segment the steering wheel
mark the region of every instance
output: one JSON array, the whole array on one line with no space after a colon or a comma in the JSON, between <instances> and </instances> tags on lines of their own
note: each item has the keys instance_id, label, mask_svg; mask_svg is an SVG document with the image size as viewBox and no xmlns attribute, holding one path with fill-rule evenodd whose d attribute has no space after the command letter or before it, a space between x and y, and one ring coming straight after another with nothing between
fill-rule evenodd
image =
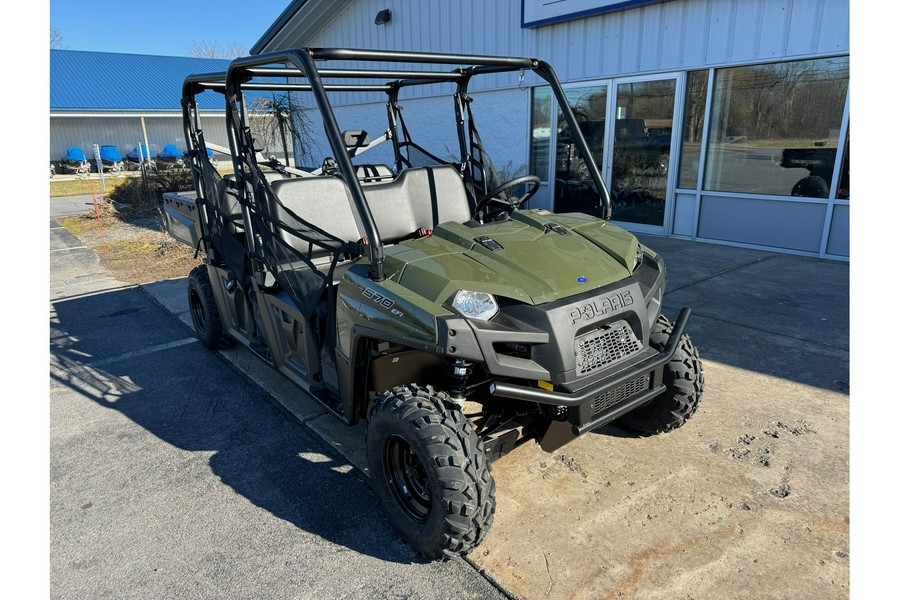
<instances>
[{"instance_id":1,"label":"steering wheel","mask_svg":"<svg viewBox=\"0 0 900 600\"><path fill-rule=\"evenodd\" d=\"M330 157L326 157L324 160L322 165L319 170L320 173L326 175L339 175L339 169L337 164L334 158Z\"/></svg>"},{"instance_id":2,"label":"steering wheel","mask_svg":"<svg viewBox=\"0 0 900 600\"><path fill-rule=\"evenodd\" d=\"M479 201L475 209L476 213L483 211L487 204L495 200L506 203L514 210L526 203L534 196L541 186L541 181L539 177L534 175L527 175L512 179L502 184L489 191L483 199ZM519 185L526 183L530 183L534 186L526 192L521 199L513 199L508 201L497 198L498 195Z\"/></svg>"}]
</instances>

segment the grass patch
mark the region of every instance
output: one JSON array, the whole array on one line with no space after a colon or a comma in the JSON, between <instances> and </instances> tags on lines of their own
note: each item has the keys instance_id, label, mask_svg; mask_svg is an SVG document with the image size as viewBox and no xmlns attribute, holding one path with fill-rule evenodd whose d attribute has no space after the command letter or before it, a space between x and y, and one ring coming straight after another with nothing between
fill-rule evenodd
<instances>
[{"instance_id":1,"label":"grass patch","mask_svg":"<svg viewBox=\"0 0 900 600\"><path fill-rule=\"evenodd\" d=\"M203 256L194 257L195 249L173 239L165 232L159 212L137 216L131 211L120 213L112 202L104 201L99 204L100 223L93 212L58 219L58 223L78 238L97 255L105 271L118 280L128 283L139 284L187 276L193 267L202 262Z\"/></svg>"},{"instance_id":2,"label":"grass patch","mask_svg":"<svg viewBox=\"0 0 900 600\"><path fill-rule=\"evenodd\" d=\"M71 233L77 237L98 232L100 228L98 222L94 213L86 213L81 215L60 218L56 221Z\"/></svg>"},{"instance_id":3,"label":"grass patch","mask_svg":"<svg viewBox=\"0 0 900 600\"><path fill-rule=\"evenodd\" d=\"M113 276L120 280L136 284L145 283L178 277L187 276L193 267L201 263L200 257L194 260L194 249L164 235L149 235L133 238L124 238L106 242L105 251L102 246L94 251L100 256L101 262Z\"/></svg>"},{"instance_id":4,"label":"grass patch","mask_svg":"<svg viewBox=\"0 0 900 600\"><path fill-rule=\"evenodd\" d=\"M102 187L98 176L93 176L89 179L64 180L50 181L49 193L50 197L56 197L78 195L89 195L93 193L99 196L102 195ZM129 177L111 177L105 179L107 193L111 192L117 187L123 184L131 178Z\"/></svg>"}]
</instances>

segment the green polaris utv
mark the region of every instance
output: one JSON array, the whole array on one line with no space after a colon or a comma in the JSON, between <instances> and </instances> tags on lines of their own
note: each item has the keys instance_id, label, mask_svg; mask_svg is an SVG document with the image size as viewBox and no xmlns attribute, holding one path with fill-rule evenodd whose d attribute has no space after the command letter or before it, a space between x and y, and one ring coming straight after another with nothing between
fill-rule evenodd
<instances>
[{"instance_id":1,"label":"green polaris utv","mask_svg":"<svg viewBox=\"0 0 900 600\"><path fill-rule=\"evenodd\" d=\"M211 349L242 343L349 426L365 419L372 486L391 523L416 550L431 559L463 555L481 543L491 526L496 504L491 462L533 439L548 453L609 422L644 436L678 428L695 412L704 387L700 356L684 332L690 311L685 307L673 323L660 313L667 278L664 259L611 222L611 200L552 67L537 59L341 49L298 49L233 60L226 72L188 76L183 85L184 128L197 199L167 193L163 209L170 234L204 252L205 262L190 273L187 292L193 323L201 342ZM593 182L581 213L559 214L526 206L541 184L533 174L500 182L475 126L468 84L476 76L519 78L527 69L548 82ZM251 122L250 97L274 98L281 93L315 125L328 150L320 165L301 168L264 155ZM399 100L423 87L429 96L445 91L456 156L445 158L413 141ZM364 129L341 130L331 100L344 94L358 104L367 98L379 102L352 117L384 106L385 132L373 141ZM204 93L225 101L228 148L206 138L196 96ZM232 155L234 173L221 175L208 158L211 150ZM286 129L300 132L294 112ZM312 142L295 139L295 151Z\"/></svg>"}]
</instances>

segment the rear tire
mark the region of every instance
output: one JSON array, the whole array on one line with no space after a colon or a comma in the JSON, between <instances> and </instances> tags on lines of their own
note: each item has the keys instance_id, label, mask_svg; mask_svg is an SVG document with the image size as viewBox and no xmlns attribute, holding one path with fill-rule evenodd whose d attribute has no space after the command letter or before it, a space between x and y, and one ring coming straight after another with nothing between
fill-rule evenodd
<instances>
[{"instance_id":1,"label":"rear tire","mask_svg":"<svg viewBox=\"0 0 900 600\"><path fill-rule=\"evenodd\" d=\"M225 331L221 317L216 304L206 265L199 265L191 271L188 281L188 297L189 307L195 331L201 343L210 350L216 350L233 346L234 341Z\"/></svg>"},{"instance_id":2,"label":"rear tire","mask_svg":"<svg viewBox=\"0 0 900 600\"><path fill-rule=\"evenodd\" d=\"M820 176L811 175L800 180L792 187L791 196L800 197L828 198L829 194L829 184Z\"/></svg>"},{"instance_id":3,"label":"rear tire","mask_svg":"<svg viewBox=\"0 0 900 600\"><path fill-rule=\"evenodd\" d=\"M480 544L491 527L495 510L495 484L482 442L469 421L460 410L453 408L447 394L410 384L389 390L379 397L369 416L367 431L367 451L373 488L390 522L410 545L428 559L445 559L466 554Z\"/></svg>"},{"instance_id":4,"label":"rear tire","mask_svg":"<svg viewBox=\"0 0 900 600\"><path fill-rule=\"evenodd\" d=\"M671 360L664 366L663 381L668 389L645 405L632 411L615 421L616 425L643 436L648 436L670 431L683 425L696 411L703 392L703 374L702 363L697 350L689 338L685 333L681 338L677 349ZM674 325L663 315L659 315L650 338L650 343L656 350L663 350L671 335Z\"/></svg>"}]
</instances>

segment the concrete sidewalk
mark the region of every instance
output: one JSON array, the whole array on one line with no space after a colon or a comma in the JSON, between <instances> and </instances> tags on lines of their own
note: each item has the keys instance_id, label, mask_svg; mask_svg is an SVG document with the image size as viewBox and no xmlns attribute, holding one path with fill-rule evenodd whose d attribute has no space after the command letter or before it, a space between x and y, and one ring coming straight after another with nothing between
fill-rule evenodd
<instances>
[{"instance_id":1,"label":"concrete sidewalk","mask_svg":"<svg viewBox=\"0 0 900 600\"><path fill-rule=\"evenodd\" d=\"M758 251L644 236L641 240L665 256L670 272L664 311L672 316L684 305L694 309L688 331L705 361L706 391L699 411L683 428L655 438L636 438L611 426L581 438L552 455L529 443L493 465L499 503L493 531L467 560L515 598L727 598L787 597L803 599L842 598L849 594L849 402L849 280L847 264ZM336 457L366 474L363 425L348 429L249 352L239 347L219 354L264 389L329 447ZM190 327L184 279L139 286L159 305Z\"/></svg>"}]
</instances>

